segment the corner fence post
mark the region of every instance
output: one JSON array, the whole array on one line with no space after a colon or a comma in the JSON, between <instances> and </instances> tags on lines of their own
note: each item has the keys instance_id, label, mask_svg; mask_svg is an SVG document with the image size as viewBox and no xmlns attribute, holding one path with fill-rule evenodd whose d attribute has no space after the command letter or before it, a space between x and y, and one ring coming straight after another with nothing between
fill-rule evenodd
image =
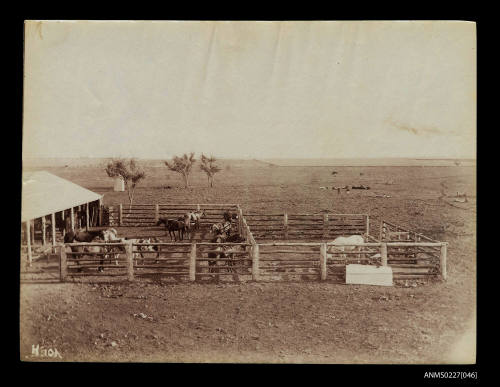
<instances>
[{"instance_id":1,"label":"corner fence post","mask_svg":"<svg viewBox=\"0 0 500 387\"><path fill-rule=\"evenodd\" d=\"M366 218L366 235L369 235L370 223L369 219L369 215L367 213Z\"/></svg>"},{"instance_id":2,"label":"corner fence post","mask_svg":"<svg viewBox=\"0 0 500 387\"><path fill-rule=\"evenodd\" d=\"M155 204L155 225L159 220L159 204Z\"/></svg>"},{"instance_id":3,"label":"corner fence post","mask_svg":"<svg viewBox=\"0 0 500 387\"><path fill-rule=\"evenodd\" d=\"M65 282L67 277L67 257L64 243L60 248L60 280L61 282Z\"/></svg>"},{"instance_id":4,"label":"corner fence post","mask_svg":"<svg viewBox=\"0 0 500 387\"><path fill-rule=\"evenodd\" d=\"M130 282L134 281L134 276L133 255L133 249L132 240L125 245L127 264L127 280Z\"/></svg>"},{"instance_id":5,"label":"corner fence post","mask_svg":"<svg viewBox=\"0 0 500 387\"><path fill-rule=\"evenodd\" d=\"M387 244L385 243L381 243L380 249L381 253L380 252L381 258L381 265L383 266L387 266Z\"/></svg>"},{"instance_id":6,"label":"corner fence post","mask_svg":"<svg viewBox=\"0 0 500 387\"><path fill-rule=\"evenodd\" d=\"M196 279L196 243L192 243L191 246L190 258L189 263L189 280L191 281L195 281Z\"/></svg>"},{"instance_id":7,"label":"corner fence post","mask_svg":"<svg viewBox=\"0 0 500 387\"><path fill-rule=\"evenodd\" d=\"M327 244L325 243L321 243L320 250L320 262L321 280L323 281L327 279L327 264L326 266L327 260Z\"/></svg>"},{"instance_id":8,"label":"corner fence post","mask_svg":"<svg viewBox=\"0 0 500 387\"><path fill-rule=\"evenodd\" d=\"M441 277L443 281L447 281L447 243L443 243L441 246L440 257L440 265Z\"/></svg>"},{"instance_id":9,"label":"corner fence post","mask_svg":"<svg viewBox=\"0 0 500 387\"><path fill-rule=\"evenodd\" d=\"M252 246L251 250L252 254L252 279L255 281L259 281L260 276L259 275L259 245L254 242L256 241L252 240Z\"/></svg>"},{"instance_id":10,"label":"corner fence post","mask_svg":"<svg viewBox=\"0 0 500 387\"><path fill-rule=\"evenodd\" d=\"M123 206L121 203L119 206L119 226L122 226L123 214Z\"/></svg>"}]
</instances>

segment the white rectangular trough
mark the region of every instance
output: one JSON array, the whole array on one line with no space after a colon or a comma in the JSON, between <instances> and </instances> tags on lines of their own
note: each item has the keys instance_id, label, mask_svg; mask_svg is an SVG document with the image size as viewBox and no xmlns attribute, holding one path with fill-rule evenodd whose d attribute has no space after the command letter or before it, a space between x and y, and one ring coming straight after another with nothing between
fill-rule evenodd
<instances>
[{"instance_id":1,"label":"white rectangular trough","mask_svg":"<svg viewBox=\"0 0 500 387\"><path fill-rule=\"evenodd\" d=\"M393 285L393 275L391 267L386 266L382 266L378 267L372 265L348 264L346 267L346 284L364 284L368 285L391 286Z\"/></svg>"}]
</instances>

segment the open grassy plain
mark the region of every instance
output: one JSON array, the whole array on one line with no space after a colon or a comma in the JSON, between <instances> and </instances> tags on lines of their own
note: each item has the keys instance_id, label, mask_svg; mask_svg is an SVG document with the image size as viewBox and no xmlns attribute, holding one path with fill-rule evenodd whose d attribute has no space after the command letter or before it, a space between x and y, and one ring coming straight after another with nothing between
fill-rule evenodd
<instances>
[{"instance_id":1,"label":"open grassy plain","mask_svg":"<svg viewBox=\"0 0 500 387\"><path fill-rule=\"evenodd\" d=\"M280 166L258 161L223 161L213 188L208 188L205 175L195 167L189 189L182 188L181 177L167 171L160 161L144 161L147 177L135 192L135 203L239 203L245 212L269 212L310 213L329 212L370 214L371 234L378 236L381 218L414 230L436 239L448 242L448 282L404 284L389 288L310 282L299 283L189 284L138 283L130 284L47 284L27 283L21 285L21 359L26 360L48 360L30 357L32 343L58 349L64 361L264 362L361 363L433 363L474 361L473 350L467 349L475 335L476 285L476 187L475 166ZM112 191L113 182L99 165L34 167L43 169L104 195L105 205L127 204L127 193ZM320 186L361 185L370 185L370 190L337 191L320 189ZM456 191L467 192L468 203L453 202Z\"/></svg>"}]
</instances>

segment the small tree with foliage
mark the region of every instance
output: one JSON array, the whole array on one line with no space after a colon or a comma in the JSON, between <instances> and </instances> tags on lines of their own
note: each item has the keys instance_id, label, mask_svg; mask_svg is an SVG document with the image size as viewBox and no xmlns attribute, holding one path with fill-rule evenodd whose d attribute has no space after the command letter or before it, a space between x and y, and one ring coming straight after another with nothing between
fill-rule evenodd
<instances>
[{"instance_id":1,"label":"small tree with foliage","mask_svg":"<svg viewBox=\"0 0 500 387\"><path fill-rule=\"evenodd\" d=\"M132 205L135 189L137 185L140 181L146 177L145 172L138 165L134 158L128 160L122 159L114 159L109 162L106 167L105 170L108 176L112 178L121 177L123 180L128 194L130 209Z\"/></svg>"},{"instance_id":2,"label":"small tree with foliage","mask_svg":"<svg viewBox=\"0 0 500 387\"><path fill-rule=\"evenodd\" d=\"M182 157L174 156L172 162L165 161L165 165L167 166L169 170L179 173L183 178L184 184L187 189L189 185L189 176L191 172L193 166L196 161L194 157L194 153L192 151L189 155L185 154Z\"/></svg>"},{"instance_id":3,"label":"small tree with foliage","mask_svg":"<svg viewBox=\"0 0 500 387\"><path fill-rule=\"evenodd\" d=\"M221 171L221 168L214 163L217 161L214 156L206 157L206 156L202 154L201 159L202 164L200 165L200 169L206 173L208 181L209 187L213 187L213 185L215 174Z\"/></svg>"}]
</instances>

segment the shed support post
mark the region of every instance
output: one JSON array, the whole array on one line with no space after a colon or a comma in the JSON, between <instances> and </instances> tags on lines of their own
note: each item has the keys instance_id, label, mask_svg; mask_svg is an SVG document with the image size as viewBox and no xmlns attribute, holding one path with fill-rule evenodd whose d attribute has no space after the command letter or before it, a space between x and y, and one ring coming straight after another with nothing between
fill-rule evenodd
<instances>
[{"instance_id":1,"label":"shed support post","mask_svg":"<svg viewBox=\"0 0 500 387\"><path fill-rule=\"evenodd\" d=\"M61 211L62 225L63 223L62 236L64 237L66 233L65 218L65 211L63 210Z\"/></svg>"},{"instance_id":2,"label":"shed support post","mask_svg":"<svg viewBox=\"0 0 500 387\"><path fill-rule=\"evenodd\" d=\"M75 230L75 222L74 213L74 209L72 206L70 210L71 224L71 231L74 232Z\"/></svg>"},{"instance_id":3,"label":"shed support post","mask_svg":"<svg viewBox=\"0 0 500 387\"><path fill-rule=\"evenodd\" d=\"M89 207L89 203L87 202L85 206L86 210L86 228L87 232L89 228L89 212L90 214Z\"/></svg>"},{"instance_id":4,"label":"shed support post","mask_svg":"<svg viewBox=\"0 0 500 387\"><path fill-rule=\"evenodd\" d=\"M46 218L44 215L41 219L41 223L42 239L42 245L45 246L46 244Z\"/></svg>"},{"instance_id":5,"label":"shed support post","mask_svg":"<svg viewBox=\"0 0 500 387\"><path fill-rule=\"evenodd\" d=\"M103 201L101 197L98 202L99 207L98 212L98 226L102 226L103 208Z\"/></svg>"},{"instance_id":6,"label":"shed support post","mask_svg":"<svg viewBox=\"0 0 500 387\"><path fill-rule=\"evenodd\" d=\"M56 244L56 220L55 213L52 213L51 216L52 241L52 246L55 246Z\"/></svg>"}]
</instances>

